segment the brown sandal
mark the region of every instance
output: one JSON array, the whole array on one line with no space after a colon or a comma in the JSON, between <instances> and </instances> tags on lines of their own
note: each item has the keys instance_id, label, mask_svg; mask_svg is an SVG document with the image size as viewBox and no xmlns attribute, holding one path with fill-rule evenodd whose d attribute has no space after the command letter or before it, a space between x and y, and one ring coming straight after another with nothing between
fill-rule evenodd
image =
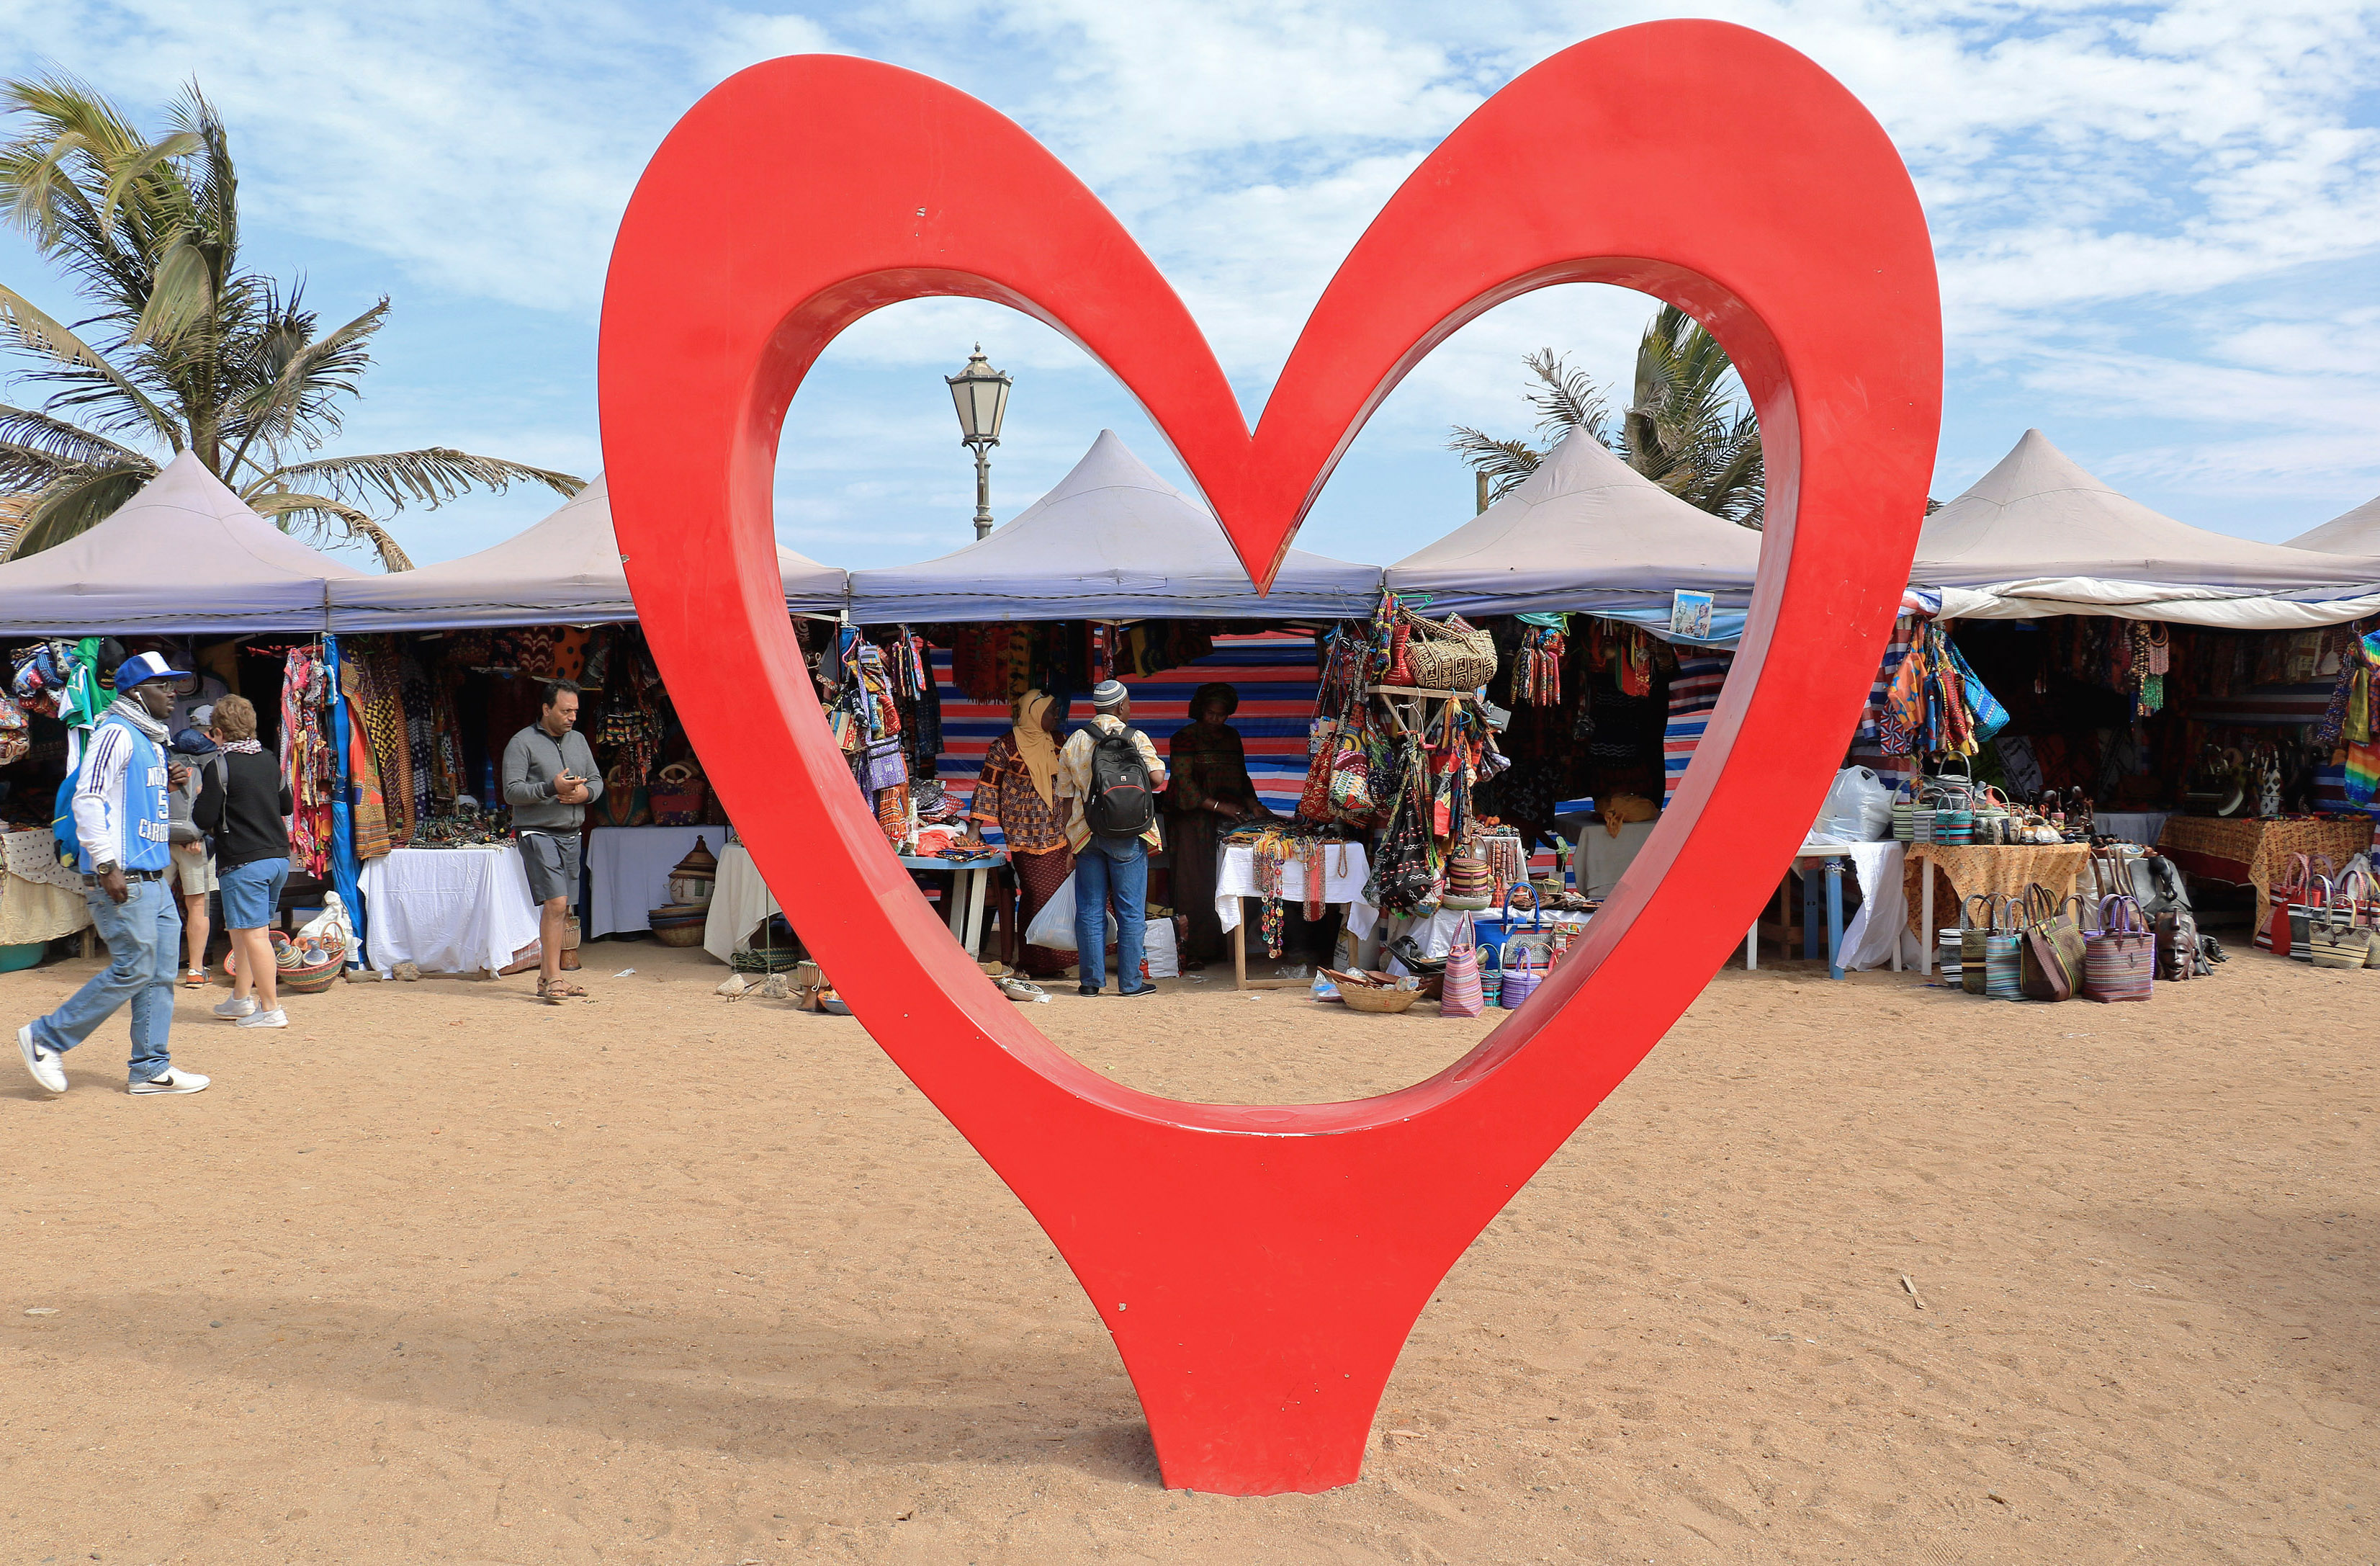
<instances>
[{"instance_id":1,"label":"brown sandal","mask_svg":"<svg viewBox=\"0 0 2380 1566\"><path fill-rule=\"evenodd\" d=\"M587 993L584 988L565 980L547 980L540 978L538 985L538 997L547 1004L561 1005L568 998L584 997Z\"/></svg>"}]
</instances>

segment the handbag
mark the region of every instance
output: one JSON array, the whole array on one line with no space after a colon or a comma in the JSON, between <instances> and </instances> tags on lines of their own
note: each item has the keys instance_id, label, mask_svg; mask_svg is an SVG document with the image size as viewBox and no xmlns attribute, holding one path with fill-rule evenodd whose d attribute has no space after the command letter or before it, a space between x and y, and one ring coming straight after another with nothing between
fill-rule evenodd
<instances>
[{"instance_id":1,"label":"handbag","mask_svg":"<svg viewBox=\"0 0 2380 1566\"><path fill-rule=\"evenodd\" d=\"M2099 903L2100 933L2089 940L2085 955L2082 994L2099 1003L2150 1000L2156 960L2156 942L2136 901L2124 895L2108 895Z\"/></svg>"},{"instance_id":2,"label":"handbag","mask_svg":"<svg viewBox=\"0 0 2380 1566\"><path fill-rule=\"evenodd\" d=\"M700 825L708 788L703 777L687 763L678 761L660 769L655 777L663 786L651 789L649 796L654 825L682 826Z\"/></svg>"},{"instance_id":3,"label":"handbag","mask_svg":"<svg viewBox=\"0 0 2380 1566\"><path fill-rule=\"evenodd\" d=\"M2018 899L2008 898L1995 910L1992 925L1985 940L1983 994L1988 998L2017 1000L2023 998L2022 984L2022 905Z\"/></svg>"},{"instance_id":4,"label":"handbag","mask_svg":"<svg viewBox=\"0 0 2380 1566\"><path fill-rule=\"evenodd\" d=\"M2374 932L2355 926L2348 908L2326 898L2321 908L2309 910L2303 925L2307 943L2307 960L2316 967L2334 969L2359 969L2370 965L2374 943ZM2326 881L2324 885L2325 895L2329 888Z\"/></svg>"},{"instance_id":5,"label":"handbag","mask_svg":"<svg viewBox=\"0 0 2380 1566\"><path fill-rule=\"evenodd\" d=\"M2003 846L2007 843L2011 814L2007 801L1996 787L1985 784L1976 790L1973 806L1973 842L1979 846Z\"/></svg>"},{"instance_id":6,"label":"handbag","mask_svg":"<svg viewBox=\"0 0 2380 1566\"><path fill-rule=\"evenodd\" d=\"M1472 629L1459 615L1434 622L1406 609L1401 613L1411 631L1405 653L1418 688L1440 691L1471 691L1485 685L1496 675L1497 660L1493 636L1488 630Z\"/></svg>"},{"instance_id":7,"label":"handbag","mask_svg":"<svg viewBox=\"0 0 2380 1566\"><path fill-rule=\"evenodd\" d=\"M1455 944L1450 948L1445 962L1439 1005L1439 1015L1475 1019L1484 1013L1485 1002L1482 991L1480 957L1469 922L1465 921Z\"/></svg>"},{"instance_id":8,"label":"handbag","mask_svg":"<svg viewBox=\"0 0 2380 1566\"><path fill-rule=\"evenodd\" d=\"M2070 997L2082 978L2085 943L2080 928L2067 916L2051 890L2036 883L2029 889L2025 901L2026 922L2020 948L2022 991L2026 998L2043 1001L2061 1001Z\"/></svg>"},{"instance_id":9,"label":"handbag","mask_svg":"<svg viewBox=\"0 0 2380 1566\"><path fill-rule=\"evenodd\" d=\"M1525 943L1517 937L1505 941L1499 962L1503 975L1500 1004L1505 1009L1519 1009L1535 992L1551 960L1535 943ZM1532 949L1538 950L1540 966L1532 968L1530 961Z\"/></svg>"},{"instance_id":10,"label":"handbag","mask_svg":"<svg viewBox=\"0 0 2380 1566\"><path fill-rule=\"evenodd\" d=\"M1986 944L1994 929L1995 903L1988 894L1978 893L1968 898L1961 909L1959 976L1961 988L1967 993L1979 996L1985 993L1986 965ZM1973 910L1980 902L1983 911L1981 923L1974 922Z\"/></svg>"},{"instance_id":11,"label":"handbag","mask_svg":"<svg viewBox=\"0 0 2380 1566\"><path fill-rule=\"evenodd\" d=\"M1966 784L1946 778L1940 781L1940 799L1934 814L1934 840L1946 846L1968 846L1973 842L1973 811L1972 788Z\"/></svg>"},{"instance_id":12,"label":"handbag","mask_svg":"<svg viewBox=\"0 0 2380 1566\"><path fill-rule=\"evenodd\" d=\"M1421 835L1417 808L1414 807L1411 789L1401 792L1394 804L1366 887L1366 899L1375 907L1402 914L1419 912L1435 891L1435 878L1429 863L1427 845ZM1416 776L1420 769L1417 758L1408 755L1407 776ZM1418 751L1418 740L1408 740L1409 750Z\"/></svg>"},{"instance_id":13,"label":"handbag","mask_svg":"<svg viewBox=\"0 0 2380 1566\"><path fill-rule=\"evenodd\" d=\"M595 804L596 824L603 826L626 827L645 825L650 821L651 813L648 791L642 783L628 783L625 765L616 763L605 773L603 795Z\"/></svg>"},{"instance_id":14,"label":"handbag","mask_svg":"<svg viewBox=\"0 0 2380 1566\"><path fill-rule=\"evenodd\" d=\"M2254 933L2253 943L2264 949L2286 956L2301 956L2302 937L2294 933L2291 910L2303 907L2312 899L2314 877L2312 863L2306 854L2292 855L2281 881L2268 887L2268 909L2265 922Z\"/></svg>"}]
</instances>

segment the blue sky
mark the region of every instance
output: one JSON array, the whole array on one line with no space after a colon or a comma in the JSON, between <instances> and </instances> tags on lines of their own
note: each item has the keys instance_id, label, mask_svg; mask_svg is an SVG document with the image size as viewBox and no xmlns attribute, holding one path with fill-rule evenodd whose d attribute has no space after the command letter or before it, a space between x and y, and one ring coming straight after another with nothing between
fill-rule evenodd
<instances>
[{"instance_id":1,"label":"blue sky","mask_svg":"<svg viewBox=\"0 0 2380 1566\"><path fill-rule=\"evenodd\" d=\"M2289 537L2380 492L2380 12L2373 4L2011 5L1982 0L1711 4L1687 9L1599 4L1099 4L905 0L808 9L535 1L366 7L297 0L0 0L0 70L69 69L152 120L179 81L196 76L232 126L251 264L308 278L309 298L340 320L387 292L395 308L344 450L447 444L590 473L600 467L592 388L598 297L615 219L650 150L703 90L753 60L820 49L879 57L954 82L1040 136L1111 205L1188 300L1253 415L1330 272L1389 192L1438 139L1503 81L1578 38L1661 15L1716 15L1777 34L1844 80L1894 135L1925 200L1942 268L1949 370L1935 492L1947 499L1989 467L2029 424L2135 497L2187 521L2252 537ZM1170 474L1161 442L1106 373L1037 322L975 301L917 301L872 316L838 341L797 398L779 461L779 535L812 557L856 568L928 557L971 538L972 474L942 384L978 338L1017 383L994 472L994 511L1004 520L1061 476L1105 425ZM1523 432L1521 355L1548 344L1617 382L1652 303L1618 290L1570 287L1507 304L1441 346L1384 405L1335 474L1300 544L1368 561L1398 558L1470 512L1469 476L1442 447L1451 422ZM523 490L403 515L395 530L423 563L475 550L542 515L552 499ZM65 316L73 304L21 243L0 239L0 278Z\"/></svg>"}]
</instances>

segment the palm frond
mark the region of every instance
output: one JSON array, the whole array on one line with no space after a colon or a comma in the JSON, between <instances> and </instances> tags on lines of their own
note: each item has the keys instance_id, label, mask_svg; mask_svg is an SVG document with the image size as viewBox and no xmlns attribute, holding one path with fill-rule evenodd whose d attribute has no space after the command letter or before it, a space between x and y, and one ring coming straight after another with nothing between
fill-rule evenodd
<instances>
[{"instance_id":1,"label":"palm frond","mask_svg":"<svg viewBox=\"0 0 2380 1566\"><path fill-rule=\"evenodd\" d=\"M1454 426L1446 448L1456 453L1466 464L1489 480L1489 500L1500 499L1534 472L1547 453L1518 439L1500 439L1468 426Z\"/></svg>"},{"instance_id":2,"label":"palm frond","mask_svg":"<svg viewBox=\"0 0 2380 1566\"><path fill-rule=\"evenodd\" d=\"M322 459L286 465L264 474L250 488L307 484L322 489L343 500L367 504L373 495L399 508L413 499L432 508L480 485L503 493L516 481L541 483L565 497L575 496L587 481L563 472L443 447L430 447L414 450Z\"/></svg>"},{"instance_id":3,"label":"palm frond","mask_svg":"<svg viewBox=\"0 0 2380 1566\"><path fill-rule=\"evenodd\" d=\"M236 443L225 469L235 472L249 462L249 446L261 440L268 453L292 442L314 447L342 428L338 399L358 395L360 376L370 366L370 341L383 323L390 302L385 296L358 316L322 338L313 336L315 316L303 306L303 283L294 288L285 304L271 283L263 284L257 327L227 354L233 381L223 419L224 434Z\"/></svg>"},{"instance_id":4,"label":"palm frond","mask_svg":"<svg viewBox=\"0 0 2380 1566\"><path fill-rule=\"evenodd\" d=\"M103 521L134 495L156 472L155 466L146 463L66 474L37 494L24 517L22 528L9 558L21 558L62 544Z\"/></svg>"},{"instance_id":5,"label":"palm frond","mask_svg":"<svg viewBox=\"0 0 2380 1566\"><path fill-rule=\"evenodd\" d=\"M138 416L139 421L178 450L181 446L178 428L171 417L113 364L75 333L14 290L0 285L0 324L14 331L23 348L85 373L71 378L105 383Z\"/></svg>"},{"instance_id":6,"label":"palm frond","mask_svg":"<svg viewBox=\"0 0 2380 1566\"><path fill-rule=\"evenodd\" d=\"M1524 364L1541 384L1539 389L1528 395L1528 400L1540 415L1537 429L1561 436L1573 430L1585 429L1599 441L1604 439L1609 413L1600 389L1586 373L1569 369L1565 357L1547 347L1525 358Z\"/></svg>"},{"instance_id":7,"label":"palm frond","mask_svg":"<svg viewBox=\"0 0 2380 1566\"><path fill-rule=\"evenodd\" d=\"M212 322L215 302L212 269L208 256L193 237L186 232L176 235L156 265L149 298L129 336L133 344L176 336L194 327Z\"/></svg>"},{"instance_id":8,"label":"palm frond","mask_svg":"<svg viewBox=\"0 0 2380 1566\"><path fill-rule=\"evenodd\" d=\"M360 539L373 545L386 572L414 569L414 563L394 536L368 514L334 496L272 489L241 497L250 508L289 531L292 522L303 526L319 537L333 539Z\"/></svg>"}]
</instances>

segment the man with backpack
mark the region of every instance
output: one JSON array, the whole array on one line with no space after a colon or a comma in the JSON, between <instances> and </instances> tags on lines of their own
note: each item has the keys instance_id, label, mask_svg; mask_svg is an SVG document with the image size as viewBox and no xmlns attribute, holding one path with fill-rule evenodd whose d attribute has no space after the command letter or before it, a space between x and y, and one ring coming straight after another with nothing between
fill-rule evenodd
<instances>
[{"instance_id":1,"label":"man with backpack","mask_svg":"<svg viewBox=\"0 0 2380 1566\"><path fill-rule=\"evenodd\" d=\"M1167 772L1148 737L1128 726L1130 697L1123 684L1110 679L1091 691L1093 715L1088 726L1071 736L1061 752L1056 790L1058 817L1075 853L1075 929L1078 950L1078 993L1088 997L1103 993L1106 919L1111 906L1118 930L1118 993L1130 997L1157 993L1142 974L1149 851L1160 846L1157 795L1167 780Z\"/></svg>"},{"instance_id":2,"label":"man with backpack","mask_svg":"<svg viewBox=\"0 0 2380 1566\"><path fill-rule=\"evenodd\" d=\"M109 952L109 964L53 1012L17 1030L20 1055L37 1084L53 1095L67 1091L61 1058L128 1002L131 1010L128 1091L135 1095L196 1093L209 1086L210 1078L172 1066L168 1047L180 926L173 897L169 794L184 769L168 762L166 720L174 708L174 683L189 677L153 651L127 657L115 672L115 698L92 728L70 784L72 829L88 906Z\"/></svg>"}]
</instances>

